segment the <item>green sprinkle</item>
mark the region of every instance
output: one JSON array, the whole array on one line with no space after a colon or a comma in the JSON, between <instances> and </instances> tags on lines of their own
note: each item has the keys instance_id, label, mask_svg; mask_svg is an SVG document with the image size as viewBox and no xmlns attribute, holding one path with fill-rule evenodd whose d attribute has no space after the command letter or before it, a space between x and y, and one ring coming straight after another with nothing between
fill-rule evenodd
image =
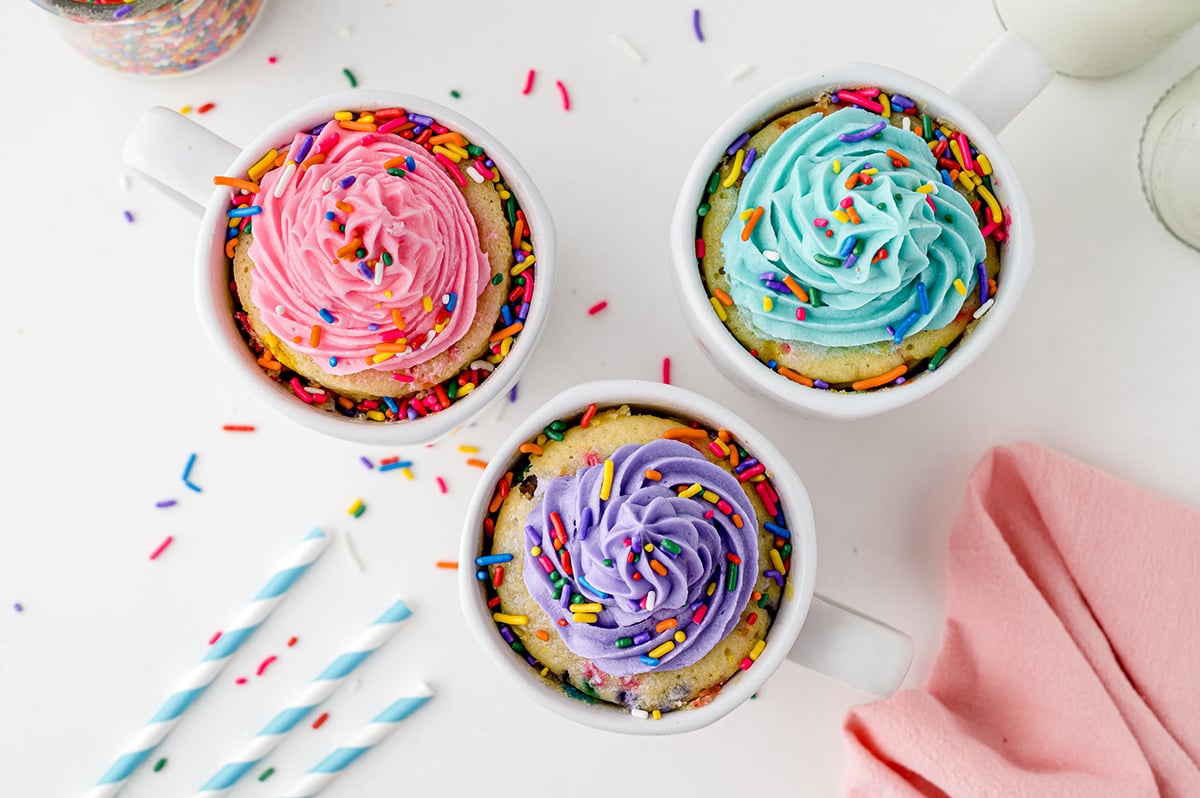
<instances>
[{"instance_id":1,"label":"green sprinkle","mask_svg":"<svg viewBox=\"0 0 1200 798\"><path fill-rule=\"evenodd\" d=\"M829 267L839 267L843 264L839 259L823 254L815 254L814 258L818 264Z\"/></svg>"},{"instance_id":2,"label":"green sprinkle","mask_svg":"<svg viewBox=\"0 0 1200 798\"><path fill-rule=\"evenodd\" d=\"M886 204L881 202L876 205L877 209L884 210L886 210Z\"/></svg>"},{"instance_id":3,"label":"green sprinkle","mask_svg":"<svg viewBox=\"0 0 1200 798\"><path fill-rule=\"evenodd\" d=\"M571 604L581 604L587 601L583 595L578 593L573 593L571 596Z\"/></svg>"},{"instance_id":4,"label":"green sprinkle","mask_svg":"<svg viewBox=\"0 0 1200 798\"><path fill-rule=\"evenodd\" d=\"M895 201L901 201L902 199L902 195L898 193L895 193L893 197Z\"/></svg>"},{"instance_id":5,"label":"green sprinkle","mask_svg":"<svg viewBox=\"0 0 1200 798\"><path fill-rule=\"evenodd\" d=\"M253 223L249 222L243 227L243 233L248 234L252 233ZM991 189L990 184L988 187L990 191Z\"/></svg>"},{"instance_id":6,"label":"green sprinkle","mask_svg":"<svg viewBox=\"0 0 1200 798\"><path fill-rule=\"evenodd\" d=\"M513 284L517 286L521 286L525 285L526 281L525 277L523 275L519 275L513 279Z\"/></svg>"},{"instance_id":7,"label":"green sprinkle","mask_svg":"<svg viewBox=\"0 0 1200 798\"><path fill-rule=\"evenodd\" d=\"M928 368L928 370L933 371L937 369L947 354L947 348L943 346L937 351L930 361Z\"/></svg>"},{"instance_id":8,"label":"green sprinkle","mask_svg":"<svg viewBox=\"0 0 1200 798\"><path fill-rule=\"evenodd\" d=\"M566 429L566 423L561 420L554 420L548 427L556 431L561 431Z\"/></svg>"},{"instance_id":9,"label":"green sprinkle","mask_svg":"<svg viewBox=\"0 0 1200 798\"><path fill-rule=\"evenodd\" d=\"M704 201L698 208L697 215L701 217L705 217L711 208L710 203Z\"/></svg>"},{"instance_id":10,"label":"green sprinkle","mask_svg":"<svg viewBox=\"0 0 1200 798\"><path fill-rule=\"evenodd\" d=\"M345 232L345 226L344 224L340 224L338 230L339 228L339 232Z\"/></svg>"},{"instance_id":11,"label":"green sprinkle","mask_svg":"<svg viewBox=\"0 0 1200 798\"><path fill-rule=\"evenodd\" d=\"M807 293L809 294L811 307L817 308L822 306L818 290L814 287L807 287Z\"/></svg>"},{"instance_id":12,"label":"green sprinkle","mask_svg":"<svg viewBox=\"0 0 1200 798\"><path fill-rule=\"evenodd\" d=\"M623 637L616 640L615 644L616 648L621 649L627 648L633 645L633 641L632 637Z\"/></svg>"},{"instance_id":13,"label":"green sprinkle","mask_svg":"<svg viewBox=\"0 0 1200 798\"><path fill-rule=\"evenodd\" d=\"M160 772L167 762L167 758L160 758L153 767L153 772Z\"/></svg>"},{"instance_id":14,"label":"green sprinkle","mask_svg":"<svg viewBox=\"0 0 1200 798\"><path fill-rule=\"evenodd\" d=\"M561 598L562 586L560 585L553 591L552 598L556 601Z\"/></svg>"},{"instance_id":15,"label":"green sprinkle","mask_svg":"<svg viewBox=\"0 0 1200 798\"><path fill-rule=\"evenodd\" d=\"M564 437L562 433L557 431L550 428L543 429L543 431L546 436L551 439L557 441L562 441Z\"/></svg>"},{"instance_id":16,"label":"green sprinkle","mask_svg":"<svg viewBox=\"0 0 1200 798\"><path fill-rule=\"evenodd\" d=\"M611 558L607 558L602 561L606 567L614 567L614 562Z\"/></svg>"},{"instance_id":17,"label":"green sprinkle","mask_svg":"<svg viewBox=\"0 0 1200 798\"><path fill-rule=\"evenodd\" d=\"M945 214L943 217L944 221L948 223L954 223L954 216L950 214Z\"/></svg>"},{"instance_id":18,"label":"green sprinkle","mask_svg":"<svg viewBox=\"0 0 1200 798\"><path fill-rule=\"evenodd\" d=\"M393 259L389 252L383 252L381 256L381 260L385 266L391 266L393 263Z\"/></svg>"},{"instance_id":19,"label":"green sprinkle","mask_svg":"<svg viewBox=\"0 0 1200 798\"><path fill-rule=\"evenodd\" d=\"M267 769L263 773L259 775L258 780L261 782L265 782L276 770L272 767Z\"/></svg>"},{"instance_id":20,"label":"green sprinkle","mask_svg":"<svg viewBox=\"0 0 1200 798\"><path fill-rule=\"evenodd\" d=\"M517 653L521 654L525 653L525 648L520 639L515 639L511 645L512 650Z\"/></svg>"},{"instance_id":21,"label":"green sprinkle","mask_svg":"<svg viewBox=\"0 0 1200 798\"><path fill-rule=\"evenodd\" d=\"M785 560L789 557L792 552L792 545L789 543L785 543L780 549L781 558Z\"/></svg>"},{"instance_id":22,"label":"green sprinkle","mask_svg":"<svg viewBox=\"0 0 1200 798\"><path fill-rule=\"evenodd\" d=\"M480 157L484 155L485 151L480 147L476 145L472 144L468 144L466 148L469 154L473 157Z\"/></svg>"},{"instance_id":23,"label":"green sprinkle","mask_svg":"<svg viewBox=\"0 0 1200 798\"><path fill-rule=\"evenodd\" d=\"M364 513L366 508L365 505L361 505L355 509L352 515L356 518L361 517Z\"/></svg>"},{"instance_id":24,"label":"green sprinkle","mask_svg":"<svg viewBox=\"0 0 1200 798\"><path fill-rule=\"evenodd\" d=\"M355 250L355 257L359 258L363 258L367 256L367 249L360 247Z\"/></svg>"},{"instance_id":25,"label":"green sprinkle","mask_svg":"<svg viewBox=\"0 0 1200 798\"><path fill-rule=\"evenodd\" d=\"M922 133L924 140L928 142L933 139L932 128L931 118L926 114L922 114Z\"/></svg>"},{"instance_id":26,"label":"green sprinkle","mask_svg":"<svg viewBox=\"0 0 1200 798\"><path fill-rule=\"evenodd\" d=\"M404 177L406 173L405 174L405 170L398 168L389 168L386 172L390 175L398 177Z\"/></svg>"},{"instance_id":27,"label":"green sprinkle","mask_svg":"<svg viewBox=\"0 0 1200 798\"><path fill-rule=\"evenodd\" d=\"M675 542L669 539L664 539L660 541L660 547L666 551L673 554L677 554L681 553L681 547Z\"/></svg>"},{"instance_id":28,"label":"green sprinkle","mask_svg":"<svg viewBox=\"0 0 1200 798\"><path fill-rule=\"evenodd\" d=\"M727 592L732 592L736 590L738 580L739 566L735 563L730 563L727 573L726 588Z\"/></svg>"},{"instance_id":29,"label":"green sprinkle","mask_svg":"<svg viewBox=\"0 0 1200 798\"><path fill-rule=\"evenodd\" d=\"M583 701L588 704L593 705L597 703L597 699L591 696L568 683L564 682L560 687L567 696L574 699Z\"/></svg>"},{"instance_id":30,"label":"green sprinkle","mask_svg":"<svg viewBox=\"0 0 1200 798\"><path fill-rule=\"evenodd\" d=\"M853 254L856 256L861 256L865 248L865 239L859 239L856 243L853 249Z\"/></svg>"},{"instance_id":31,"label":"green sprinkle","mask_svg":"<svg viewBox=\"0 0 1200 798\"><path fill-rule=\"evenodd\" d=\"M503 281L503 274L497 274L492 278L491 283L493 285L500 285Z\"/></svg>"},{"instance_id":32,"label":"green sprinkle","mask_svg":"<svg viewBox=\"0 0 1200 798\"><path fill-rule=\"evenodd\" d=\"M454 399L458 391L459 386L456 380L452 380L446 389L447 395L449 399Z\"/></svg>"},{"instance_id":33,"label":"green sprinkle","mask_svg":"<svg viewBox=\"0 0 1200 798\"><path fill-rule=\"evenodd\" d=\"M706 189L706 193L711 195L716 192L719 184L720 176L718 171L714 171L710 177Z\"/></svg>"},{"instance_id":34,"label":"green sprinkle","mask_svg":"<svg viewBox=\"0 0 1200 798\"><path fill-rule=\"evenodd\" d=\"M354 74L348 68L344 68L343 73L349 81L351 87L357 87L358 83L356 78Z\"/></svg>"},{"instance_id":35,"label":"green sprinkle","mask_svg":"<svg viewBox=\"0 0 1200 798\"><path fill-rule=\"evenodd\" d=\"M511 195L505 202L505 213L510 226L515 226L516 220L515 209L515 200Z\"/></svg>"},{"instance_id":36,"label":"green sprinkle","mask_svg":"<svg viewBox=\"0 0 1200 798\"><path fill-rule=\"evenodd\" d=\"M457 99L461 97L461 95L459 91L451 89L449 93L451 97Z\"/></svg>"}]
</instances>

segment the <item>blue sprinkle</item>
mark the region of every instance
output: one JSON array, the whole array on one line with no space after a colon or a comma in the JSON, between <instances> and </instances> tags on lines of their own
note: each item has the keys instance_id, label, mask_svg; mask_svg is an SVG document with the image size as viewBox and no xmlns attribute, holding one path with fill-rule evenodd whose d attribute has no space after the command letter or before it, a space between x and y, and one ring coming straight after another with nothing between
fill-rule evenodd
<instances>
[{"instance_id":1,"label":"blue sprinkle","mask_svg":"<svg viewBox=\"0 0 1200 798\"><path fill-rule=\"evenodd\" d=\"M416 168L416 162L412 156L406 156L406 165L409 172L415 172Z\"/></svg>"},{"instance_id":2,"label":"blue sprinkle","mask_svg":"<svg viewBox=\"0 0 1200 798\"><path fill-rule=\"evenodd\" d=\"M389 396L384 396L383 400L390 410L394 413L399 413L399 406L395 399Z\"/></svg>"},{"instance_id":3,"label":"blue sprinkle","mask_svg":"<svg viewBox=\"0 0 1200 798\"><path fill-rule=\"evenodd\" d=\"M320 317L327 323L332 324L337 322L335 318L328 309L322 308L318 311Z\"/></svg>"},{"instance_id":4,"label":"blue sprinkle","mask_svg":"<svg viewBox=\"0 0 1200 798\"><path fill-rule=\"evenodd\" d=\"M455 309L457 304L457 292L450 292L448 295L448 299L445 306L447 311L452 313Z\"/></svg>"},{"instance_id":5,"label":"blue sprinkle","mask_svg":"<svg viewBox=\"0 0 1200 798\"><path fill-rule=\"evenodd\" d=\"M356 176L352 175L347 177L346 177L339 181L339 186L344 189L347 189L354 184L356 180Z\"/></svg>"},{"instance_id":6,"label":"blue sprinkle","mask_svg":"<svg viewBox=\"0 0 1200 798\"><path fill-rule=\"evenodd\" d=\"M502 553L477 557L475 561L476 565L481 567L489 565L511 562L513 559L513 555L509 553Z\"/></svg>"},{"instance_id":7,"label":"blue sprinkle","mask_svg":"<svg viewBox=\"0 0 1200 798\"><path fill-rule=\"evenodd\" d=\"M503 305L500 310L505 326L509 326L513 324L513 315L511 309L508 305Z\"/></svg>"},{"instance_id":8,"label":"blue sprinkle","mask_svg":"<svg viewBox=\"0 0 1200 798\"><path fill-rule=\"evenodd\" d=\"M254 205L243 208L236 208L230 209L227 213L228 218L242 218L260 214L263 210L261 206Z\"/></svg>"},{"instance_id":9,"label":"blue sprinkle","mask_svg":"<svg viewBox=\"0 0 1200 798\"><path fill-rule=\"evenodd\" d=\"M577 576L577 582L590 592L599 598L604 599L611 598L611 595L592 586L582 575Z\"/></svg>"},{"instance_id":10,"label":"blue sprinkle","mask_svg":"<svg viewBox=\"0 0 1200 798\"><path fill-rule=\"evenodd\" d=\"M944 183L948 186L953 187L953 182L951 179L948 170L943 169L939 171Z\"/></svg>"},{"instance_id":11,"label":"blue sprinkle","mask_svg":"<svg viewBox=\"0 0 1200 798\"><path fill-rule=\"evenodd\" d=\"M487 580L488 576L487 572L483 570L475 572L475 576L477 580L482 582Z\"/></svg>"},{"instance_id":12,"label":"blue sprinkle","mask_svg":"<svg viewBox=\"0 0 1200 798\"><path fill-rule=\"evenodd\" d=\"M857 237L853 236L848 236L843 242L838 252L838 257L845 258L850 255L854 247L858 241Z\"/></svg>"},{"instance_id":13,"label":"blue sprinkle","mask_svg":"<svg viewBox=\"0 0 1200 798\"><path fill-rule=\"evenodd\" d=\"M639 655L639 661L648 666L654 667L660 664L660 660L657 658L650 657L646 655Z\"/></svg>"},{"instance_id":14,"label":"blue sprinkle","mask_svg":"<svg viewBox=\"0 0 1200 798\"><path fill-rule=\"evenodd\" d=\"M333 211L327 211L323 217L328 221L332 221L337 217Z\"/></svg>"},{"instance_id":15,"label":"blue sprinkle","mask_svg":"<svg viewBox=\"0 0 1200 798\"><path fill-rule=\"evenodd\" d=\"M772 359L767 362L767 366L771 369L775 369L776 368L778 364L776 360Z\"/></svg>"},{"instance_id":16,"label":"blue sprinkle","mask_svg":"<svg viewBox=\"0 0 1200 798\"><path fill-rule=\"evenodd\" d=\"M328 360L330 367L336 367L339 363L337 356L331 356Z\"/></svg>"},{"instance_id":17,"label":"blue sprinkle","mask_svg":"<svg viewBox=\"0 0 1200 798\"><path fill-rule=\"evenodd\" d=\"M924 282L918 282L917 287L917 294L921 314L929 314L930 308L926 287Z\"/></svg>"},{"instance_id":18,"label":"blue sprinkle","mask_svg":"<svg viewBox=\"0 0 1200 798\"><path fill-rule=\"evenodd\" d=\"M790 538L791 534L789 530L772 522L764 521L763 525L765 529L778 537L786 539Z\"/></svg>"},{"instance_id":19,"label":"blue sprinkle","mask_svg":"<svg viewBox=\"0 0 1200 798\"><path fill-rule=\"evenodd\" d=\"M379 324L375 323L368 323L367 327L369 331L377 331L379 328Z\"/></svg>"},{"instance_id":20,"label":"blue sprinkle","mask_svg":"<svg viewBox=\"0 0 1200 798\"><path fill-rule=\"evenodd\" d=\"M904 318L896 328L893 337L894 344L900 344L905 335L921 315L916 311L912 311Z\"/></svg>"},{"instance_id":21,"label":"blue sprinkle","mask_svg":"<svg viewBox=\"0 0 1200 798\"><path fill-rule=\"evenodd\" d=\"M390 463L379 466L379 471L383 472L405 468L408 468L412 466L412 461L398 461L396 462Z\"/></svg>"},{"instance_id":22,"label":"blue sprinkle","mask_svg":"<svg viewBox=\"0 0 1200 798\"><path fill-rule=\"evenodd\" d=\"M237 237L240 231L237 227L233 228L228 228L226 235L226 239L229 240Z\"/></svg>"}]
</instances>

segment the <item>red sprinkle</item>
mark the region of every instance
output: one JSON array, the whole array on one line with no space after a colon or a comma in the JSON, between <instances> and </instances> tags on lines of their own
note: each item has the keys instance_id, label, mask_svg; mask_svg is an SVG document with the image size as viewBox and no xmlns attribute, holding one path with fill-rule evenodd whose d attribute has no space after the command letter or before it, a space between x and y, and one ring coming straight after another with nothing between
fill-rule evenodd
<instances>
[{"instance_id":1,"label":"red sprinkle","mask_svg":"<svg viewBox=\"0 0 1200 798\"><path fill-rule=\"evenodd\" d=\"M588 309L588 314L593 316L600 312L606 308L608 304L606 300L602 300Z\"/></svg>"},{"instance_id":2,"label":"red sprinkle","mask_svg":"<svg viewBox=\"0 0 1200 798\"><path fill-rule=\"evenodd\" d=\"M271 55L273 56L269 56L268 61L269 64L273 64L277 63L278 59L277 56Z\"/></svg>"},{"instance_id":3,"label":"red sprinkle","mask_svg":"<svg viewBox=\"0 0 1200 798\"><path fill-rule=\"evenodd\" d=\"M499 587L502 585L504 577L504 569L502 565L498 565L494 567L493 576L493 587Z\"/></svg>"},{"instance_id":4,"label":"red sprinkle","mask_svg":"<svg viewBox=\"0 0 1200 798\"><path fill-rule=\"evenodd\" d=\"M260 663L256 671L256 676L262 676L269 665L276 661L277 657L274 655L270 655Z\"/></svg>"},{"instance_id":5,"label":"red sprinkle","mask_svg":"<svg viewBox=\"0 0 1200 798\"><path fill-rule=\"evenodd\" d=\"M252 425L241 425L227 424L222 427L223 431L240 432L253 432L256 428Z\"/></svg>"},{"instance_id":6,"label":"red sprinkle","mask_svg":"<svg viewBox=\"0 0 1200 798\"><path fill-rule=\"evenodd\" d=\"M568 112L570 109L570 101L567 89L561 81L556 81L556 85L562 98L563 110Z\"/></svg>"},{"instance_id":7,"label":"red sprinkle","mask_svg":"<svg viewBox=\"0 0 1200 798\"><path fill-rule=\"evenodd\" d=\"M325 723L328 718L328 713L323 713L313 722L312 727L314 729L318 729Z\"/></svg>"},{"instance_id":8,"label":"red sprinkle","mask_svg":"<svg viewBox=\"0 0 1200 798\"><path fill-rule=\"evenodd\" d=\"M288 640L287 645L289 647L294 647L298 641L297 637L293 636Z\"/></svg>"},{"instance_id":9,"label":"red sprinkle","mask_svg":"<svg viewBox=\"0 0 1200 798\"><path fill-rule=\"evenodd\" d=\"M667 385L671 384L671 366L670 357L663 358L662 369L662 382Z\"/></svg>"},{"instance_id":10,"label":"red sprinkle","mask_svg":"<svg viewBox=\"0 0 1200 798\"><path fill-rule=\"evenodd\" d=\"M597 411L597 407L595 403L591 403L583 415L580 426L586 428L594 416Z\"/></svg>"},{"instance_id":11,"label":"red sprinkle","mask_svg":"<svg viewBox=\"0 0 1200 798\"><path fill-rule=\"evenodd\" d=\"M150 554L149 559L152 561L157 559L173 541L173 536L167 536L165 540Z\"/></svg>"},{"instance_id":12,"label":"red sprinkle","mask_svg":"<svg viewBox=\"0 0 1200 798\"><path fill-rule=\"evenodd\" d=\"M214 108L215 104L211 102L202 105L197 109L197 113L202 114L206 113Z\"/></svg>"},{"instance_id":13,"label":"red sprinkle","mask_svg":"<svg viewBox=\"0 0 1200 798\"><path fill-rule=\"evenodd\" d=\"M534 69L530 69L528 73L526 83L522 93L524 95L528 95L532 91L536 73Z\"/></svg>"},{"instance_id":14,"label":"red sprinkle","mask_svg":"<svg viewBox=\"0 0 1200 798\"><path fill-rule=\"evenodd\" d=\"M746 618L747 625L753 626L757 621L758 617L756 612L751 612Z\"/></svg>"}]
</instances>

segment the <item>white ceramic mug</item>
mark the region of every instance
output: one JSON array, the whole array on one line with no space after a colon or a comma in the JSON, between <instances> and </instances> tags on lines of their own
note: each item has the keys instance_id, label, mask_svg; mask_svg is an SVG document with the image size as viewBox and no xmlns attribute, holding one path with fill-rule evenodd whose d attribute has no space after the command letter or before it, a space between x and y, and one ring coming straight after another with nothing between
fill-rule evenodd
<instances>
[{"instance_id":1,"label":"white ceramic mug","mask_svg":"<svg viewBox=\"0 0 1200 798\"><path fill-rule=\"evenodd\" d=\"M474 121L429 100L394 92L358 89L322 96L281 117L242 150L180 114L162 107L149 110L137 123L125 143L125 162L204 208L196 254L195 279L196 305L205 330L241 382L273 409L312 430L365 444L401 445L430 443L463 427L507 393L517 380L544 329L551 301L556 264L556 236L551 214L528 173L501 143ZM230 190L212 185L213 175L242 176L265 152L291 141L297 131L310 129L343 110L361 111L400 106L410 112L430 116L484 149L496 165L530 223L537 257L537 283L523 328L507 356L477 388L442 411L414 419L392 422L359 421L308 405L264 373L239 331L229 296L230 266L224 249Z\"/></svg>"},{"instance_id":2,"label":"white ceramic mug","mask_svg":"<svg viewBox=\"0 0 1200 798\"><path fill-rule=\"evenodd\" d=\"M1035 48L1016 33L1004 33L947 93L905 73L872 64L847 64L796 76L764 92L734 112L702 146L683 183L670 228L670 243L683 313L699 344L718 369L743 389L809 415L838 420L862 418L899 407L929 394L962 372L994 340L1012 316L1029 277L1034 257L1033 223L1022 188L1009 159L995 137L1044 87L1055 73ZM931 116L952 121L991 161L994 181L1012 226L1001 250L1000 288L995 304L972 332L962 338L938 368L915 375L904 385L857 393L818 390L795 383L771 370L746 350L714 313L696 260L697 208L704 200L707 181L732 140L791 110L811 104L823 92L864 86L879 86L911 98Z\"/></svg>"},{"instance_id":3,"label":"white ceramic mug","mask_svg":"<svg viewBox=\"0 0 1200 798\"><path fill-rule=\"evenodd\" d=\"M898 690L912 659L912 638L893 628L813 593L817 563L813 513L806 491L794 469L768 438L736 414L711 400L681 388L654 382L615 380L578 385L557 395L515 427L490 462L468 506L460 553L459 592L468 626L494 662L511 677L512 683L533 701L569 719L598 729L635 734L662 735L696 730L720 719L752 696L786 658L876 696L884 697ZM710 429L727 429L745 449L765 465L788 521L793 549L787 588L767 637L768 645L752 667L733 676L707 705L664 713L660 720L639 719L615 704L590 704L571 698L537 675L523 658L510 649L499 633L471 563L484 553L483 523L496 485L519 456L518 446L534 438L553 421L580 416L593 402L601 409L623 406L696 422Z\"/></svg>"}]
</instances>

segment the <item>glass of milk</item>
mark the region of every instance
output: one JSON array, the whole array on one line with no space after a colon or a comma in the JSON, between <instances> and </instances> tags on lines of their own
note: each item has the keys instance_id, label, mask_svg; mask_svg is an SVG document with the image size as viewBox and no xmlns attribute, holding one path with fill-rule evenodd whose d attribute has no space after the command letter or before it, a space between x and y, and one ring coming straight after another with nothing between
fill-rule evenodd
<instances>
[{"instance_id":1,"label":"glass of milk","mask_svg":"<svg viewBox=\"0 0 1200 798\"><path fill-rule=\"evenodd\" d=\"M1200 68L1172 87L1159 101L1148 117L1143 131L1139 153L1139 168L1144 192L1152 210L1168 230L1186 244L1200 251L1200 195L1195 188L1200 182Z\"/></svg>"}]
</instances>

